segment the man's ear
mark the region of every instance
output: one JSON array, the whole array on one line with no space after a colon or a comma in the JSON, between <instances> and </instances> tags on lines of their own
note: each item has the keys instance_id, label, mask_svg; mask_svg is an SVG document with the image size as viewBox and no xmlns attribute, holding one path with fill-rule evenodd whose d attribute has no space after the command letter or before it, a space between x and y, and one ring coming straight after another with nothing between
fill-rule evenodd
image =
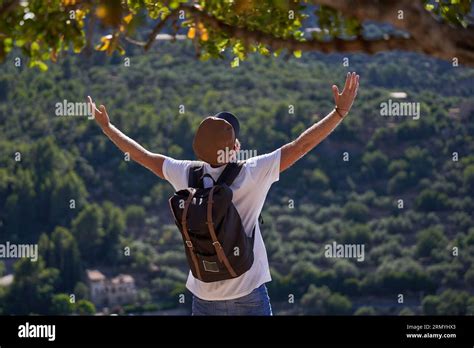
<instances>
[{"instance_id":1,"label":"man's ear","mask_svg":"<svg viewBox=\"0 0 474 348\"><path fill-rule=\"evenodd\" d=\"M236 138L234 145L234 151L238 151L236 152L240 151L241 146L240 141Z\"/></svg>"}]
</instances>

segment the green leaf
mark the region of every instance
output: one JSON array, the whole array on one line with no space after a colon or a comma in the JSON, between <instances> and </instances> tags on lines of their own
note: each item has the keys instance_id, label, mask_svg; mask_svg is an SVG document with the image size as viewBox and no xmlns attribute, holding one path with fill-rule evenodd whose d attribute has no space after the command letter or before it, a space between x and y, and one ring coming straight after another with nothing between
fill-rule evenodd
<instances>
[{"instance_id":1,"label":"green leaf","mask_svg":"<svg viewBox=\"0 0 474 348\"><path fill-rule=\"evenodd\" d=\"M13 41L12 38L6 38L4 41L4 48L6 53L9 53L11 50L13 45Z\"/></svg>"},{"instance_id":2,"label":"green leaf","mask_svg":"<svg viewBox=\"0 0 474 348\"><path fill-rule=\"evenodd\" d=\"M180 1L176 0L172 0L169 5L170 8L173 9L173 10L178 8L180 4Z\"/></svg>"},{"instance_id":3,"label":"green leaf","mask_svg":"<svg viewBox=\"0 0 474 348\"><path fill-rule=\"evenodd\" d=\"M117 51L118 51L120 55L125 55L126 51L125 50L122 46L118 45L117 47Z\"/></svg>"},{"instance_id":4,"label":"green leaf","mask_svg":"<svg viewBox=\"0 0 474 348\"><path fill-rule=\"evenodd\" d=\"M35 40L31 45L31 51L39 51L40 47L39 45Z\"/></svg>"},{"instance_id":5,"label":"green leaf","mask_svg":"<svg viewBox=\"0 0 474 348\"><path fill-rule=\"evenodd\" d=\"M21 47L25 45L24 44L26 43L26 40L22 39L17 39L15 40L15 44L17 47Z\"/></svg>"},{"instance_id":6,"label":"green leaf","mask_svg":"<svg viewBox=\"0 0 474 348\"><path fill-rule=\"evenodd\" d=\"M37 67L43 72L48 70L48 66L44 62L37 60L33 60L29 62L29 67Z\"/></svg>"},{"instance_id":7,"label":"green leaf","mask_svg":"<svg viewBox=\"0 0 474 348\"><path fill-rule=\"evenodd\" d=\"M240 61L238 57L236 57L232 60L231 65L232 68L237 68L239 65L239 61Z\"/></svg>"},{"instance_id":8,"label":"green leaf","mask_svg":"<svg viewBox=\"0 0 474 348\"><path fill-rule=\"evenodd\" d=\"M302 54L302 51L300 50L295 50L297 51L293 51L293 55L297 58L301 58Z\"/></svg>"}]
</instances>

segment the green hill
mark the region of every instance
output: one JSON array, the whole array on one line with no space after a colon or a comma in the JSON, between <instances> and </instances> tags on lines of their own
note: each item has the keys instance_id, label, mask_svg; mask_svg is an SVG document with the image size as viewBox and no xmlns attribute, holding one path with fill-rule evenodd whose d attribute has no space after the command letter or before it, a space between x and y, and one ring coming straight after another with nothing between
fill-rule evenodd
<instances>
[{"instance_id":1,"label":"green hill","mask_svg":"<svg viewBox=\"0 0 474 348\"><path fill-rule=\"evenodd\" d=\"M229 61L196 61L192 47L185 43L163 44L145 56L133 50L128 67L123 64L124 57L84 56L63 58L46 73L18 67L7 61L0 69L0 242L39 243L42 260L31 269L18 261L12 288L0 288L0 313L51 313L53 294L76 292L85 267L135 274L141 294L133 311L154 302L163 308L186 306L178 303L178 294L183 293L187 269L180 236L168 211L167 199L172 193L172 187L135 163L126 161L121 153L87 117L55 116L57 102L83 102L88 94L107 106L112 122L150 150L185 160L193 157L191 145L194 132L202 117L229 109L242 120L241 140L243 147L264 153L283 145L332 109L331 84L341 84L348 68L342 66L342 55L309 54L300 59L253 57L232 70ZM299 313L322 314L474 314L474 101L474 71L414 54L389 53L373 56L351 55L349 69L361 74L361 87L351 115L329 138L284 174L270 192L263 213L263 231L273 275L270 291L276 314ZM391 92L406 92L406 101L420 104L420 118L381 116L381 104L393 98ZM365 244L365 261L325 257L325 245L333 243ZM23 304L25 293L31 294L31 304ZM12 272L11 262L6 262L6 273ZM130 257L123 254L126 247L131 249ZM62 254L69 263L60 262Z\"/></svg>"}]
</instances>

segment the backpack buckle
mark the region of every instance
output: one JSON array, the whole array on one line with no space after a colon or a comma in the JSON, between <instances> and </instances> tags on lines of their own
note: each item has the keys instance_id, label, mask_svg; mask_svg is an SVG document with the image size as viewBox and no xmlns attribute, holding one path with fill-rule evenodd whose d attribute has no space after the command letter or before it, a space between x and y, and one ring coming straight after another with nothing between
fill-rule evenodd
<instances>
[{"instance_id":1,"label":"backpack buckle","mask_svg":"<svg viewBox=\"0 0 474 348\"><path fill-rule=\"evenodd\" d=\"M186 240L185 242L186 244L189 248L193 248L193 245L191 241L190 240Z\"/></svg>"}]
</instances>

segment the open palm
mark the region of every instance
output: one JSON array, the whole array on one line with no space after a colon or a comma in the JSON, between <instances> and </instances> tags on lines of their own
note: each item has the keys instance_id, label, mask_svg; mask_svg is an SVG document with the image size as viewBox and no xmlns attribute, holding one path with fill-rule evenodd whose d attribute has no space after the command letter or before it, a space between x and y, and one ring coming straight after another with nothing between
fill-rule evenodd
<instances>
[{"instance_id":1,"label":"open palm","mask_svg":"<svg viewBox=\"0 0 474 348\"><path fill-rule=\"evenodd\" d=\"M352 106L354 100L357 94L358 89L359 85L359 76L354 72L347 74L346 81L342 93L339 93L339 88L335 85L332 86L333 95L334 95L335 104L339 113L344 116L348 113Z\"/></svg>"},{"instance_id":2,"label":"open palm","mask_svg":"<svg viewBox=\"0 0 474 348\"><path fill-rule=\"evenodd\" d=\"M106 109L104 105L100 105L99 109L97 109L95 104L90 96L88 96L88 101L91 107L92 113L96 121L100 126L102 128L107 127L110 123L109 117L107 113Z\"/></svg>"}]
</instances>

